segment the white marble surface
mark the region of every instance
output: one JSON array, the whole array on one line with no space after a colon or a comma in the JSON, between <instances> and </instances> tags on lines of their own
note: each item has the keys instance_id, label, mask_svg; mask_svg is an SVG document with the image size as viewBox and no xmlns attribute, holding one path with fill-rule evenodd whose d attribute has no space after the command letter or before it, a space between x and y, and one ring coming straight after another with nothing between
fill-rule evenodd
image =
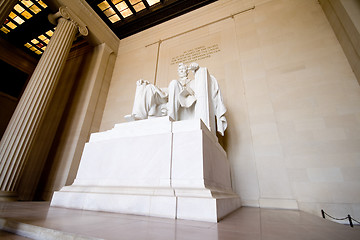
<instances>
[{"instance_id":1,"label":"white marble surface","mask_svg":"<svg viewBox=\"0 0 360 240\"><path fill-rule=\"evenodd\" d=\"M252 240L268 239L285 240L302 240L306 239L327 240L339 240L360 239L360 229L358 225L352 228L347 225L339 224L332 222L328 219L321 219L320 212L315 216L302 211L286 210L279 210L243 207L226 217L218 223L191 221L184 220L162 219L155 217L137 216L124 214L88 211L50 207L48 202L0 202L0 229L37 240L62 239L85 239L102 239L111 240L128 239L135 240L139 239L154 240L197 240L201 239L212 240L237 240L241 239ZM25 239L14 236L9 236L0 231L0 239Z\"/></svg>"},{"instance_id":2,"label":"white marble surface","mask_svg":"<svg viewBox=\"0 0 360 240\"><path fill-rule=\"evenodd\" d=\"M176 199L174 196L170 197L166 196L153 196L139 193L135 194L116 194L112 193L76 192L70 192L60 191L55 193L51 205L56 206L79 209L110 212L124 213L149 216L172 218L174 219L176 215Z\"/></svg>"},{"instance_id":3,"label":"white marble surface","mask_svg":"<svg viewBox=\"0 0 360 240\"><path fill-rule=\"evenodd\" d=\"M83 155L75 181L75 185L94 186L140 186L144 187L161 186L170 186L170 170L171 148L171 133L161 134L137 137L118 138L114 139L87 143L84 150ZM162 146L156 148L155 149L154 145Z\"/></svg>"},{"instance_id":4,"label":"white marble surface","mask_svg":"<svg viewBox=\"0 0 360 240\"><path fill-rule=\"evenodd\" d=\"M231 191L230 166L225 152L219 144L215 140L205 126L203 126L199 120L187 120L185 125L180 122L173 122L174 130L173 138L172 175L172 186L175 188L198 188L205 187L209 189L220 189L223 191ZM186 129L186 126L191 126L190 130ZM198 126L197 130L193 129L194 126Z\"/></svg>"},{"instance_id":5,"label":"white marble surface","mask_svg":"<svg viewBox=\"0 0 360 240\"><path fill-rule=\"evenodd\" d=\"M54 193L51 205L72 208L100 211L106 211L172 218L176 218L214 222L240 207L240 198L232 192L230 174L230 166L225 152L219 144L216 137L210 132L200 119L174 122L168 117L148 119L116 125L112 130L92 135L89 143L86 144L76 178L72 185L64 187L59 191Z\"/></svg>"},{"instance_id":6,"label":"white marble surface","mask_svg":"<svg viewBox=\"0 0 360 240\"><path fill-rule=\"evenodd\" d=\"M195 220L212 222L216 222L215 219L218 221L236 209L241 205L239 198L235 194L232 196L220 198L188 197L179 197L177 204L177 219L188 219Z\"/></svg>"},{"instance_id":7,"label":"white marble surface","mask_svg":"<svg viewBox=\"0 0 360 240\"><path fill-rule=\"evenodd\" d=\"M148 135L153 135L165 133L172 133L172 121L170 117L162 117L160 118L148 118L150 119L129 122L117 124L115 124L114 128L108 131L100 132L91 134L89 142L101 141L110 139L126 137L132 137Z\"/></svg>"}]
</instances>

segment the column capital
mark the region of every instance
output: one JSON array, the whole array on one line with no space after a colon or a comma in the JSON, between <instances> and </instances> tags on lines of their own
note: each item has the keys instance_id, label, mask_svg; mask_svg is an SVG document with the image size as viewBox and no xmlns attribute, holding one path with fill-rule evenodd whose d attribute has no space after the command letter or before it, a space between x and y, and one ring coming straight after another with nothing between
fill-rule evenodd
<instances>
[{"instance_id":1,"label":"column capital","mask_svg":"<svg viewBox=\"0 0 360 240\"><path fill-rule=\"evenodd\" d=\"M62 6L61 5L58 12L54 14L50 14L48 17L49 20L52 24L57 25L57 22L59 18L63 18L68 20L72 22L77 26L79 34L83 36L87 36L88 34L88 30L85 24L81 21L79 17L76 16L69 8Z\"/></svg>"}]
</instances>

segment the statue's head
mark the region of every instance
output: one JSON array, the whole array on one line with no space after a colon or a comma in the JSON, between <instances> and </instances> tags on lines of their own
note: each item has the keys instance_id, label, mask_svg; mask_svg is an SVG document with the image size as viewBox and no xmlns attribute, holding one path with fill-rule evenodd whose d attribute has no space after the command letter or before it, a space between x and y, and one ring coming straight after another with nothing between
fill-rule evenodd
<instances>
[{"instance_id":1,"label":"statue's head","mask_svg":"<svg viewBox=\"0 0 360 240\"><path fill-rule=\"evenodd\" d=\"M179 63L178 68L178 75L180 78L187 77L188 75L188 68L185 64L181 63Z\"/></svg>"}]
</instances>

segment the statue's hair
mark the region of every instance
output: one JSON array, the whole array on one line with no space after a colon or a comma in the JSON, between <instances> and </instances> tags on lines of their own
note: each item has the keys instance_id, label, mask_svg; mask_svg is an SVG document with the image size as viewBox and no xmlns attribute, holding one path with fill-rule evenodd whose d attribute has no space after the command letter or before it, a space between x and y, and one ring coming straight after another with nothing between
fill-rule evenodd
<instances>
[{"instance_id":1,"label":"statue's hair","mask_svg":"<svg viewBox=\"0 0 360 240\"><path fill-rule=\"evenodd\" d=\"M180 66L184 66L187 70L189 68L183 63L179 63L178 65L178 69Z\"/></svg>"}]
</instances>

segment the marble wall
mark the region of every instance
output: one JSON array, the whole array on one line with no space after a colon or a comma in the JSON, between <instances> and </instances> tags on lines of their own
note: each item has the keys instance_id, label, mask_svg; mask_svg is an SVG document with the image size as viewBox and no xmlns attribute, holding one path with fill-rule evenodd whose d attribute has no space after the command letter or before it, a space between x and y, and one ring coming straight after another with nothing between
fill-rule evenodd
<instances>
[{"instance_id":1,"label":"marble wall","mask_svg":"<svg viewBox=\"0 0 360 240\"><path fill-rule=\"evenodd\" d=\"M227 108L228 129L223 140L232 168L232 182L234 190L240 195L243 205L252 206L299 209L319 215L322 208L334 216L360 216L360 106L360 87L339 43L318 1L314 0L221 0L120 41L118 53L99 131L109 130L117 123L125 121L123 116L131 113L137 79L143 78L164 87L176 76L177 62L194 60L209 70L218 80Z\"/></svg>"}]
</instances>

